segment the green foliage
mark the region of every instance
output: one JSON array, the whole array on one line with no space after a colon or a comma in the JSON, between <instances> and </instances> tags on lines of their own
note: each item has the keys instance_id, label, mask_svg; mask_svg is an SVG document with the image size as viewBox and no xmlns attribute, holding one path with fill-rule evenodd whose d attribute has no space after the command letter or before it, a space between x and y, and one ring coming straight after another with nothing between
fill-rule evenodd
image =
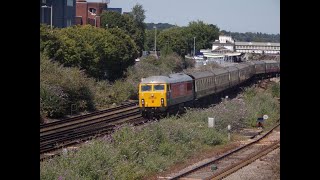
<instances>
[{"instance_id":1,"label":"green foliage","mask_svg":"<svg viewBox=\"0 0 320 180\"><path fill-rule=\"evenodd\" d=\"M270 90L267 90L263 92L256 90L258 89L253 89L253 87L250 88L246 90L245 89L245 94L244 98L247 105L248 113L247 120L247 124L255 127L257 118L262 116L262 115L266 114L270 117L266 120L265 125L269 126L273 124L279 120L280 116L280 106L278 102L270 92Z\"/></svg>"},{"instance_id":2,"label":"green foliage","mask_svg":"<svg viewBox=\"0 0 320 180\"><path fill-rule=\"evenodd\" d=\"M172 28L166 29L160 32L159 36L157 38L157 47L160 49L167 48L167 47L173 51L181 56L183 56L186 54L187 46L187 40L185 34L185 29L183 28L178 27L174 27Z\"/></svg>"},{"instance_id":3,"label":"green foliage","mask_svg":"<svg viewBox=\"0 0 320 180\"><path fill-rule=\"evenodd\" d=\"M60 87L51 86L43 83L40 83L40 114L42 114L42 116L55 117L59 117L65 114L66 112L65 113L67 106L67 96L62 90Z\"/></svg>"},{"instance_id":4,"label":"green foliage","mask_svg":"<svg viewBox=\"0 0 320 180\"><path fill-rule=\"evenodd\" d=\"M145 13L146 12L141 4L137 3L132 9L132 12L131 12L134 22L134 29L136 29L136 33L132 36L136 43L139 48L138 49L139 53L140 51L140 56L142 55L142 51L144 47L145 37L146 39L145 30L146 26L144 22L145 18L146 18Z\"/></svg>"},{"instance_id":5,"label":"green foliage","mask_svg":"<svg viewBox=\"0 0 320 180\"><path fill-rule=\"evenodd\" d=\"M122 30L133 39L137 47L138 53L139 51L140 55L143 49L145 38L145 26L143 21L145 17L144 12L146 11L142 9L142 5L136 4L133 8L133 12L130 14L120 14L116 12L108 11L104 11L101 15L101 27L108 28L118 28Z\"/></svg>"},{"instance_id":6,"label":"green foliage","mask_svg":"<svg viewBox=\"0 0 320 180\"><path fill-rule=\"evenodd\" d=\"M99 81L95 83L94 88L95 95L94 97L95 107L98 109L109 107L110 105L114 103L114 101L113 103L114 98L112 98L112 84L110 84L106 81Z\"/></svg>"},{"instance_id":7,"label":"green foliage","mask_svg":"<svg viewBox=\"0 0 320 180\"><path fill-rule=\"evenodd\" d=\"M144 21L146 17L145 14L145 10L144 10L142 5L138 3L132 8L131 14L132 13L133 18L137 23L140 26L144 26Z\"/></svg>"},{"instance_id":8,"label":"green foliage","mask_svg":"<svg viewBox=\"0 0 320 180\"><path fill-rule=\"evenodd\" d=\"M60 62L65 66L72 67L80 67L81 69L85 69L87 74L98 79L108 79L112 81L122 76L123 71L129 66L133 64L135 59L138 55L137 47L133 40L120 29L111 29L107 31L103 29L97 28L88 25L86 26L73 26L66 28L58 29L53 32L47 32L49 29L42 28L41 30L40 39L42 51L51 58Z\"/></svg>"},{"instance_id":9,"label":"green foliage","mask_svg":"<svg viewBox=\"0 0 320 180\"><path fill-rule=\"evenodd\" d=\"M257 92L255 88L253 87L248 87L244 89L244 95L247 100L251 101L257 94Z\"/></svg>"},{"instance_id":10,"label":"green foliage","mask_svg":"<svg viewBox=\"0 0 320 180\"><path fill-rule=\"evenodd\" d=\"M271 91L273 97L281 98L280 97L280 83L274 83L270 86L272 87L267 90Z\"/></svg>"},{"instance_id":11,"label":"green foliage","mask_svg":"<svg viewBox=\"0 0 320 180\"><path fill-rule=\"evenodd\" d=\"M212 42L219 37L219 28L216 26L211 24L207 24L202 21L197 20L199 21L191 21L186 29L186 37L188 45L187 53L193 51L194 41L194 37L196 38L195 41L195 47L196 51L199 51L201 49L211 49L212 47Z\"/></svg>"},{"instance_id":12,"label":"green foliage","mask_svg":"<svg viewBox=\"0 0 320 180\"><path fill-rule=\"evenodd\" d=\"M58 50L61 45L61 43L56 33L57 30L55 29L54 28L52 32L49 25L40 24L40 52L45 52L50 57L54 57L54 53Z\"/></svg>"},{"instance_id":13,"label":"green foliage","mask_svg":"<svg viewBox=\"0 0 320 180\"><path fill-rule=\"evenodd\" d=\"M197 52L201 49L211 48L212 44L210 43L219 37L219 28L214 25L210 24L206 24L201 21L191 21L187 27L174 27L162 30L159 34L159 36L157 32L157 46L162 52L162 54L171 54L165 51L172 51L178 54L183 57L187 54L193 51L194 43L194 36L196 39L195 47ZM145 49L149 50L149 51L154 49L154 34L155 34L154 30L146 30L146 36Z\"/></svg>"},{"instance_id":14,"label":"green foliage","mask_svg":"<svg viewBox=\"0 0 320 180\"><path fill-rule=\"evenodd\" d=\"M112 42L113 45L115 49L110 50L110 56L107 56L107 59L112 59L112 61L108 61L104 63L100 65L105 67L109 73L108 74L108 79L109 79L113 80L123 76L123 72L124 72L126 68L134 64L134 58L135 60L138 56L138 49L133 40L120 29L116 28L112 29L110 29L110 33L115 37ZM119 57L123 57L121 59L117 58Z\"/></svg>"},{"instance_id":15,"label":"green foliage","mask_svg":"<svg viewBox=\"0 0 320 180\"><path fill-rule=\"evenodd\" d=\"M111 101L118 104L132 98L136 97L138 96L134 96L137 92L137 86L133 86L133 85L124 80L116 80L113 85L112 88Z\"/></svg>"},{"instance_id":16,"label":"green foliage","mask_svg":"<svg viewBox=\"0 0 320 180\"><path fill-rule=\"evenodd\" d=\"M169 43L167 42L165 47L163 47L160 51L161 56L165 57L166 56L174 53L171 47L169 47Z\"/></svg>"},{"instance_id":17,"label":"green foliage","mask_svg":"<svg viewBox=\"0 0 320 180\"><path fill-rule=\"evenodd\" d=\"M155 30L145 30L145 34L144 49L146 51L154 51L154 46L155 34ZM158 35L158 30L157 33Z\"/></svg>"},{"instance_id":18,"label":"green foliage","mask_svg":"<svg viewBox=\"0 0 320 180\"><path fill-rule=\"evenodd\" d=\"M174 25L166 23L156 23L158 24L152 23L146 23L146 28L147 30L151 30L155 27L153 26L157 27L157 30L161 30L169 28L176 26L177 25Z\"/></svg>"},{"instance_id":19,"label":"green foliage","mask_svg":"<svg viewBox=\"0 0 320 180\"><path fill-rule=\"evenodd\" d=\"M62 66L55 62L51 62L44 54L40 54L40 113L45 117L60 117L70 113L71 105L75 104L78 111L90 110L94 110L96 106L105 106L106 104L94 100L99 99L96 97L108 97L108 91L101 91L102 88L106 89L107 88L106 84L101 83L97 83L92 79L88 78L84 73L77 68L67 68ZM99 89L100 91L96 90Z\"/></svg>"},{"instance_id":20,"label":"green foliage","mask_svg":"<svg viewBox=\"0 0 320 180\"><path fill-rule=\"evenodd\" d=\"M124 16L117 12L109 11L103 11L103 12L101 15L101 27L108 28L115 28L117 27L127 32L130 32L130 28L134 25L132 23L131 25L129 19L124 17Z\"/></svg>"},{"instance_id":21,"label":"green foliage","mask_svg":"<svg viewBox=\"0 0 320 180\"><path fill-rule=\"evenodd\" d=\"M109 140L99 140L95 141L89 146L81 148L78 152L69 154L65 156L55 158L53 161L41 162L41 179L56 179L61 176L67 179L74 176L78 179L141 179L145 178L149 175L166 170L170 166L176 163L181 162L185 159L203 149L224 143L226 142L226 134L213 130L206 130L202 127L207 123L199 122L198 118L193 120L179 119L172 117L156 123L151 123L143 128L138 128L126 125L119 129L111 136Z\"/></svg>"},{"instance_id":22,"label":"green foliage","mask_svg":"<svg viewBox=\"0 0 320 180\"><path fill-rule=\"evenodd\" d=\"M159 60L157 61L160 61L162 63L163 69L165 69L167 68L171 70L171 72L175 73L180 72L184 69L186 65L185 66L185 61L178 55L174 53L172 53L165 56L161 56Z\"/></svg>"}]
</instances>

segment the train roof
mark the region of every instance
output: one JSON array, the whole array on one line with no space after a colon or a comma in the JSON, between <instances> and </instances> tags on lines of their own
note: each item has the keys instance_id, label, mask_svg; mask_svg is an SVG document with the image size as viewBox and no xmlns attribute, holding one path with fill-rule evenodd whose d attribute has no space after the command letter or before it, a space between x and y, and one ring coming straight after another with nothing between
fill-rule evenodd
<instances>
[{"instance_id":1,"label":"train roof","mask_svg":"<svg viewBox=\"0 0 320 180\"><path fill-rule=\"evenodd\" d=\"M191 81L192 79L191 77L183 73L177 73L173 74L169 74L168 76L151 76L146 78L141 81L141 83L150 83L154 84L159 83L174 83L187 81Z\"/></svg>"},{"instance_id":2,"label":"train roof","mask_svg":"<svg viewBox=\"0 0 320 180\"><path fill-rule=\"evenodd\" d=\"M257 64L265 64L265 62L263 61L251 61L252 63Z\"/></svg>"},{"instance_id":3,"label":"train roof","mask_svg":"<svg viewBox=\"0 0 320 180\"><path fill-rule=\"evenodd\" d=\"M214 76L214 74L212 72L208 71L205 71L201 72L193 72L188 74L196 79L204 78L207 77Z\"/></svg>"},{"instance_id":4,"label":"train roof","mask_svg":"<svg viewBox=\"0 0 320 180\"><path fill-rule=\"evenodd\" d=\"M254 62L250 61L245 61L247 62L242 62L243 64L254 65Z\"/></svg>"},{"instance_id":5,"label":"train roof","mask_svg":"<svg viewBox=\"0 0 320 180\"><path fill-rule=\"evenodd\" d=\"M235 67L239 68L243 68L251 66L248 64L238 63L240 64L236 64Z\"/></svg>"},{"instance_id":6,"label":"train roof","mask_svg":"<svg viewBox=\"0 0 320 180\"><path fill-rule=\"evenodd\" d=\"M230 72L235 71L236 71L239 69L234 66L229 66L224 68Z\"/></svg>"},{"instance_id":7,"label":"train roof","mask_svg":"<svg viewBox=\"0 0 320 180\"><path fill-rule=\"evenodd\" d=\"M224 69L218 68L220 69L216 68L215 69L214 68L212 72L216 75L225 74L223 73L228 73L228 71Z\"/></svg>"},{"instance_id":8,"label":"train roof","mask_svg":"<svg viewBox=\"0 0 320 180\"><path fill-rule=\"evenodd\" d=\"M278 61L272 60L263 60L264 62L269 64L270 63L280 63Z\"/></svg>"}]
</instances>

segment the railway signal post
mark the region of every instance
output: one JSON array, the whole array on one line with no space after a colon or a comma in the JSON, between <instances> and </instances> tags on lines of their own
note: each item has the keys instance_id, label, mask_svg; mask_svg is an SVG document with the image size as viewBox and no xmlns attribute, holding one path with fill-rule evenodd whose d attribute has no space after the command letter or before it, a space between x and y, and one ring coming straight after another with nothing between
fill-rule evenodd
<instances>
[{"instance_id":1,"label":"railway signal post","mask_svg":"<svg viewBox=\"0 0 320 180\"><path fill-rule=\"evenodd\" d=\"M230 142L231 136L230 135L231 129L231 125L229 125L227 126L228 132L228 139Z\"/></svg>"}]
</instances>

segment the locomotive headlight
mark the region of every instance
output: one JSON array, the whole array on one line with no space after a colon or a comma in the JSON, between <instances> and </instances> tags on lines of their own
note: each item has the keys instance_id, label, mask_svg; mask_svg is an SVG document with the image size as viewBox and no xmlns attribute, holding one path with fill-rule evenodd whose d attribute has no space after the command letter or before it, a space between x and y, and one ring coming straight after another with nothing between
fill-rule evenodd
<instances>
[{"instance_id":1,"label":"locomotive headlight","mask_svg":"<svg viewBox=\"0 0 320 180\"><path fill-rule=\"evenodd\" d=\"M165 99L161 98L161 105L164 105L164 100Z\"/></svg>"},{"instance_id":2,"label":"locomotive headlight","mask_svg":"<svg viewBox=\"0 0 320 180\"><path fill-rule=\"evenodd\" d=\"M144 99L142 99L141 102L142 105L146 104L145 103Z\"/></svg>"}]
</instances>

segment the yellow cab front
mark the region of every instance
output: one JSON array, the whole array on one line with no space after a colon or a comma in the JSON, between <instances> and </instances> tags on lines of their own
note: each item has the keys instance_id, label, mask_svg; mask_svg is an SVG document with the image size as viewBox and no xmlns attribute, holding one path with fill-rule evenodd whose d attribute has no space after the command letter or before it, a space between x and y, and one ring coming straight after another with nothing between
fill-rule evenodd
<instances>
[{"instance_id":1,"label":"yellow cab front","mask_svg":"<svg viewBox=\"0 0 320 180\"><path fill-rule=\"evenodd\" d=\"M151 108L154 109L165 109L165 108L167 105L166 93L167 91L166 84L150 84L146 83L148 84L140 84L139 87L139 107L144 110Z\"/></svg>"}]
</instances>

